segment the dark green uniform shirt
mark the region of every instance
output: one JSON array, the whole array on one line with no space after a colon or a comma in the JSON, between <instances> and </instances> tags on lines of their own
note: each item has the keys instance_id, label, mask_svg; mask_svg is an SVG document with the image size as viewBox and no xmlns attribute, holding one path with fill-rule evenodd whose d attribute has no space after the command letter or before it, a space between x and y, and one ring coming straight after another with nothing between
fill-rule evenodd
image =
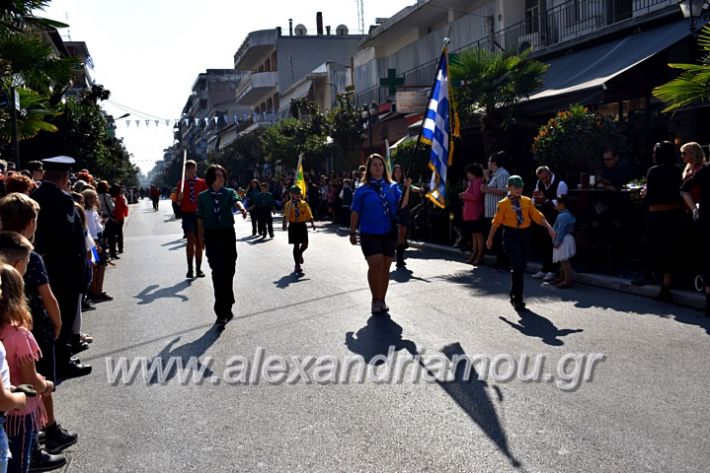
<instances>
[{"instance_id":1,"label":"dark green uniform shirt","mask_svg":"<svg viewBox=\"0 0 710 473\"><path fill-rule=\"evenodd\" d=\"M254 205L259 208L263 208L274 209L274 200L273 195L269 192L261 192L256 195Z\"/></svg>"},{"instance_id":2,"label":"dark green uniform shirt","mask_svg":"<svg viewBox=\"0 0 710 473\"><path fill-rule=\"evenodd\" d=\"M203 224L205 229L220 229L229 228L234 225L234 219L232 210L236 202L241 200L234 189L224 187L219 193L214 193L210 187L198 195L198 202L197 217L203 219Z\"/></svg>"}]
</instances>

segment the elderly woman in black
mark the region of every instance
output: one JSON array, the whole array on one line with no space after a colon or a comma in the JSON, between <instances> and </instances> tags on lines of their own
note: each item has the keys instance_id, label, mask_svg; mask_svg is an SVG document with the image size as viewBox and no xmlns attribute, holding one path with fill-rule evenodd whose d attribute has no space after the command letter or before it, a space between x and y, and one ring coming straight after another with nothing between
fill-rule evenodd
<instances>
[{"instance_id":1,"label":"elderly woman in black","mask_svg":"<svg viewBox=\"0 0 710 473\"><path fill-rule=\"evenodd\" d=\"M672 271L677 270L679 259L679 249L682 242L681 229L684 223L684 216L681 197L678 191L682 182L682 174L678 165L678 156L674 145L667 141L654 144L653 154L655 165L648 170L645 198L648 209L646 222L645 243L647 260L652 266L651 268L662 275L662 284L657 299L664 302L672 302L673 298L670 289Z\"/></svg>"}]
</instances>

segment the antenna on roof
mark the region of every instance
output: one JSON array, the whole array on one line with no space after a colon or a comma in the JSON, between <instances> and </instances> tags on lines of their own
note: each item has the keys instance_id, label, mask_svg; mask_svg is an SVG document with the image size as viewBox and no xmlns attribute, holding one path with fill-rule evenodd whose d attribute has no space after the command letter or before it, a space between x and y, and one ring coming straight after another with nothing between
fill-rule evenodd
<instances>
[{"instance_id":1,"label":"antenna on roof","mask_svg":"<svg viewBox=\"0 0 710 473\"><path fill-rule=\"evenodd\" d=\"M358 16L358 26L360 34L365 34L365 30L364 9L364 0L356 0L357 4Z\"/></svg>"}]
</instances>

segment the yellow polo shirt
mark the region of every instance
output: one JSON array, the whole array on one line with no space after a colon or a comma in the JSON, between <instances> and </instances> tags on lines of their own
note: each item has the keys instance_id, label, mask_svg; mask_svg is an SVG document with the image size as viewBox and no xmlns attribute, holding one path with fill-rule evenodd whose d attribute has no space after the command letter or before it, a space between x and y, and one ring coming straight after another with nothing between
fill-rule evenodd
<instances>
[{"instance_id":1,"label":"yellow polo shirt","mask_svg":"<svg viewBox=\"0 0 710 473\"><path fill-rule=\"evenodd\" d=\"M284 206L283 214L289 223L301 223L313 220L311 210L309 206L305 201L301 200L294 202L293 200L289 200ZM298 208L298 217L296 217L296 208Z\"/></svg>"},{"instance_id":2,"label":"yellow polo shirt","mask_svg":"<svg viewBox=\"0 0 710 473\"><path fill-rule=\"evenodd\" d=\"M507 197L498 202L496 213L493 219L492 225L496 227L501 226L518 229L525 229L530 227L532 222L542 225L545 219L544 215L536 208L533 202L529 197L520 196L520 204L522 215L522 223L518 226L517 216L511 198Z\"/></svg>"}]
</instances>

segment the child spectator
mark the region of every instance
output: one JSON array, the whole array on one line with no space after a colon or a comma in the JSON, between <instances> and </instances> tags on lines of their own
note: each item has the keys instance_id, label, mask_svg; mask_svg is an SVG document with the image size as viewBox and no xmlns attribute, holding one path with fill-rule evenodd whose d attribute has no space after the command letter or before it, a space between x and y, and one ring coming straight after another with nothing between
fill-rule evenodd
<instances>
[{"instance_id":1,"label":"child spectator","mask_svg":"<svg viewBox=\"0 0 710 473\"><path fill-rule=\"evenodd\" d=\"M31 251L26 271L24 275L26 295L32 317L32 332L44 356L37 364L37 371L52 382L56 381L55 346L62 325L59 305L49 283L49 278L43 258L36 251ZM0 220L5 231L18 233L30 241L34 239L39 207L35 201L24 195L16 193L0 199ZM46 451L57 453L77 442L77 435L66 431L54 420L53 397L49 394L42 397L48 417L48 427L45 438ZM36 445L33 452L33 465L47 463L47 453L40 452ZM17 268L16 262L21 256L13 258L6 254L4 260ZM80 334L83 342L94 341L88 335Z\"/></svg>"},{"instance_id":2,"label":"child spectator","mask_svg":"<svg viewBox=\"0 0 710 473\"><path fill-rule=\"evenodd\" d=\"M552 258L553 263L561 263L561 276L553 284L558 288L568 288L572 287L573 275L570 260L576 253L576 243L573 235L574 227L576 220L569 209L570 198L566 195L560 195L556 201L556 206L559 214L553 228L556 234Z\"/></svg>"},{"instance_id":3,"label":"child spectator","mask_svg":"<svg viewBox=\"0 0 710 473\"><path fill-rule=\"evenodd\" d=\"M22 276L14 267L3 263L0 267L0 281L2 288L0 299L0 337L7 351L7 358L10 374L10 381L13 385L28 384L43 397L54 390L54 383L37 373L35 363L41 359L42 353L34 337L30 331L32 327L32 319L26 301ZM47 423L45 407L40 397L29 397L24 408L6 413L6 429L9 440L12 457L8 464L8 472L28 473L33 443L37 431ZM58 468L66 464L66 459L62 454L52 458L54 468Z\"/></svg>"},{"instance_id":4,"label":"child spectator","mask_svg":"<svg viewBox=\"0 0 710 473\"><path fill-rule=\"evenodd\" d=\"M3 344L0 341L0 411L4 413L13 409L23 409L26 405L26 399L25 394L18 392L14 393L11 389L12 386L10 380L9 367L7 363L7 355ZM10 454L8 439L4 427L5 418L3 414L0 418L0 473L6 473Z\"/></svg>"}]
</instances>

